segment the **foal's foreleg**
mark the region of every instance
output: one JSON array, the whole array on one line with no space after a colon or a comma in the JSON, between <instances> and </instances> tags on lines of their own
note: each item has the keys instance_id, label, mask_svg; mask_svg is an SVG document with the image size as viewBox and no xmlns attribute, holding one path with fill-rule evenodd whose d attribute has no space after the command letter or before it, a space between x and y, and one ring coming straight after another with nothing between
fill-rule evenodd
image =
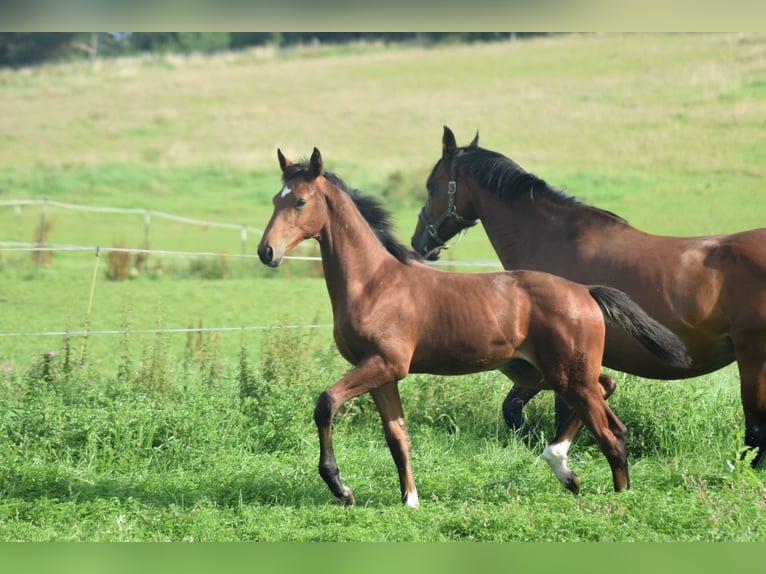
<instances>
[{"instance_id":1,"label":"foal's foreleg","mask_svg":"<svg viewBox=\"0 0 766 574\"><path fill-rule=\"evenodd\" d=\"M321 393L318 399L314 413L314 418L319 436L320 450L319 473L334 495L347 505L352 505L355 501L352 490L341 482L339 468L334 454L332 434L332 421L339 408L348 400L383 385L402 378L396 376L380 357L371 357L363 361L332 386Z\"/></svg>"},{"instance_id":2,"label":"foal's foreleg","mask_svg":"<svg viewBox=\"0 0 766 574\"><path fill-rule=\"evenodd\" d=\"M319 473L334 495L347 505L353 505L355 501L352 491L342 483L336 459L334 453L332 435L332 419L344 401L339 401L333 397L329 389L320 394L314 412L314 418L318 429L320 446Z\"/></svg>"},{"instance_id":3,"label":"foal's foreleg","mask_svg":"<svg viewBox=\"0 0 766 574\"><path fill-rule=\"evenodd\" d=\"M397 383L393 382L370 391L372 397L380 414L386 440L397 468L399 476L401 496L404 505L413 508L417 508L419 504L418 496L411 467L410 451L411 443L406 427Z\"/></svg>"}]
</instances>

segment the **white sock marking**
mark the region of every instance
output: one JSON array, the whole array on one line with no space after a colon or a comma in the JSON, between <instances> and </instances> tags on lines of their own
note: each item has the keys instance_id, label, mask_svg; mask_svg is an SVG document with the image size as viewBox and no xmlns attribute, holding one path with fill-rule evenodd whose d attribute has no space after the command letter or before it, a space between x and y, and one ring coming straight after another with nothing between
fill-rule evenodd
<instances>
[{"instance_id":1,"label":"white sock marking","mask_svg":"<svg viewBox=\"0 0 766 574\"><path fill-rule=\"evenodd\" d=\"M558 480L566 486L567 482L571 477L572 473L567 464L567 457L568 451L571 445L571 441L566 440L554 445L549 444L544 450L542 456L550 466Z\"/></svg>"},{"instance_id":2,"label":"white sock marking","mask_svg":"<svg viewBox=\"0 0 766 574\"><path fill-rule=\"evenodd\" d=\"M419 507L419 500L418 495L416 490L411 491L405 494L404 506L416 509Z\"/></svg>"}]
</instances>

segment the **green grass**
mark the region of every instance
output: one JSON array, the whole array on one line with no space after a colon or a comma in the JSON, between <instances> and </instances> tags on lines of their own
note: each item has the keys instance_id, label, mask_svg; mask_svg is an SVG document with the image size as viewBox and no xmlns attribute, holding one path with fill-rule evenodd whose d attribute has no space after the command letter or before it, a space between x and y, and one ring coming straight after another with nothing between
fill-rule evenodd
<instances>
[{"instance_id":1,"label":"green grass","mask_svg":"<svg viewBox=\"0 0 766 574\"><path fill-rule=\"evenodd\" d=\"M318 446L312 416L316 395L348 369L334 350L330 329L292 330L280 326L330 323L329 299L315 265L296 262L275 271L241 257L240 230L190 225L152 217L149 241L153 249L222 253L221 257L195 259L152 254L144 271L125 281L107 280L108 254L101 253L89 328L121 333L88 337L84 365L77 365L82 342L78 335L0 337L0 540L478 540L511 541L765 540L766 479L739 460L744 431L735 366L686 382L655 382L615 373L620 387L610 402L629 429L632 490L614 496L607 463L585 432L572 447L570 464L582 477L582 496L574 498L560 486L538 454L552 433L552 396L537 397L526 413L537 437L530 448L505 429L499 409L509 383L495 373L449 379L413 375L401 383L422 506L416 513L400 508L396 473L370 398L350 402L336 420L336 449L343 477L354 490L359 505L348 510L336 504L316 472ZM467 144L479 128L482 145L506 154L552 184L592 204L616 212L648 232L684 235L724 233L764 225L766 37L756 35L562 36L492 45L324 50L289 54L250 52L202 58L130 59L0 72L0 201L43 198L84 205L143 209L263 229L280 184L276 147L295 160L319 146L327 165L350 184L383 198L395 216L400 238L408 243L425 193L424 183L439 154L443 123ZM90 252L53 253L48 266L37 266L29 253L0 253L0 333L80 332L85 322L95 258ZM48 206L46 243L67 245L143 247L144 215L89 213ZM35 242L40 209L0 207L0 242ZM449 261L497 261L484 233L477 227L446 254ZM154 334L141 330L198 327L265 327L241 332ZM251 232L245 249L252 257L259 236Z\"/></svg>"},{"instance_id":2,"label":"green grass","mask_svg":"<svg viewBox=\"0 0 766 574\"><path fill-rule=\"evenodd\" d=\"M257 361L243 346L236 366L221 353L176 363L158 347L152 350L150 364L132 366L115 377L85 366L66 368L64 356L42 357L34 368L22 374L3 372L3 467L7 469L0 479L0 540L141 540L444 541L763 540L766 494L763 477L734 458L740 437L733 426L739 419L735 389L724 380L712 390L685 384L680 403L678 386L660 387L618 376L622 387L613 404L631 429L632 491L613 495L608 466L586 435L572 448L572 464L584 481L581 497L573 497L561 487L539 457L540 443L528 447L502 427L498 405L504 389L494 374L441 380L423 375L404 381L402 394L413 440L413 462L423 505L418 512L399 507L396 474L370 400L363 398L349 404L338 416L335 427L336 450L343 477L355 490L358 507L347 509L335 503L316 472L317 446L311 415L315 394L345 368L330 349L311 352L305 334L283 332L261 345ZM545 401L529 416L541 435L550 432L550 401Z\"/></svg>"}]
</instances>

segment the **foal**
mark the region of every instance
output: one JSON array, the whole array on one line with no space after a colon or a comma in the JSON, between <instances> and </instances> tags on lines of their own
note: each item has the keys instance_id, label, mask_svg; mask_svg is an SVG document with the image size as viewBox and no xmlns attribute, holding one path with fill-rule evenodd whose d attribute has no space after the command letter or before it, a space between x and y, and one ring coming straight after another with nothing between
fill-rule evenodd
<instances>
[{"instance_id":1,"label":"foal","mask_svg":"<svg viewBox=\"0 0 766 574\"><path fill-rule=\"evenodd\" d=\"M314 414L320 441L319 472L333 494L346 504L354 504L353 492L341 481L332 443L332 419L343 403L366 392L371 394L382 420L385 436L399 473L402 502L417 508L418 498L410 463L410 444L397 383L409 373L457 375L497 369L507 375L521 364L534 366L544 377L534 385L557 392L576 413L546 448L543 455L564 487L576 494L579 489L579 477L567 467L567 449L582 420L593 435L610 465L616 492L629 487L625 428L605 402L599 372L604 348L605 320L618 325L666 363L683 364L689 359L680 341L652 319L621 292L605 287L588 287L541 272L449 273L430 268L391 235L387 214L375 200L350 189L336 176L324 170L320 152L315 147L309 163L293 164L278 151L284 186L273 198L274 211L258 247L259 257L266 266L278 267L284 255L305 239L314 238L319 242L325 279L334 315L334 337L339 353L355 367L319 396Z\"/></svg>"}]
</instances>

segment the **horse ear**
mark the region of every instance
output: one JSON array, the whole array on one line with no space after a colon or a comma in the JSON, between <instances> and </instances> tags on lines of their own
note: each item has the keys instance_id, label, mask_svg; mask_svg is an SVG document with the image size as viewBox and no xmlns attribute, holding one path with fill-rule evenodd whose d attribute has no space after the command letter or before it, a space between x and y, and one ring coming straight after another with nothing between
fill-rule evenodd
<instances>
[{"instance_id":1,"label":"horse ear","mask_svg":"<svg viewBox=\"0 0 766 574\"><path fill-rule=\"evenodd\" d=\"M317 177L323 173L323 164L321 154L319 150L315 146L310 160L310 173L313 179Z\"/></svg>"},{"instance_id":2,"label":"horse ear","mask_svg":"<svg viewBox=\"0 0 766 574\"><path fill-rule=\"evenodd\" d=\"M450 156L454 153L457 148L456 140L454 134L445 124L444 129L442 143L442 157L446 158Z\"/></svg>"},{"instance_id":3,"label":"horse ear","mask_svg":"<svg viewBox=\"0 0 766 574\"><path fill-rule=\"evenodd\" d=\"M476 134L476 135L469 145L469 147L478 147L479 137L479 133L478 128Z\"/></svg>"},{"instance_id":4,"label":"horse ear","mask_svg":"<svg viewBox=\"0 0 766 574\"><path fill-rule=\"evenodd\" d=\"M283 172L287 169L286 168L293 164L292 163L292 162L284 156L279 148L278 147L277 153L281 169Z\"/></svg>"}]
</instances>

